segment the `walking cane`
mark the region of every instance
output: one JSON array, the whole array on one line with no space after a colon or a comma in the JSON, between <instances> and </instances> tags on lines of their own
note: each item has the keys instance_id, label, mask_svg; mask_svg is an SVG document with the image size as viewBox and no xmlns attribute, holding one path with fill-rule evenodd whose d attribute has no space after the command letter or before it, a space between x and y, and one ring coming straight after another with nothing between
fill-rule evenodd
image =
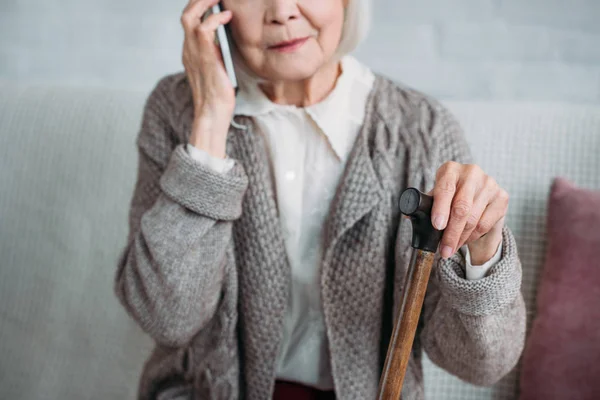
<instances>
[{"instance_id":1,"label":"walking cane","mask_svg":"<svg viewBox=\"0 0 600 400\"><path fill-rule=\"evenodd\" d=\"M403 382L428 283L431 270L436 252L443 232L434 228L431 222L431 211L433 203L433 197L425 194L414 188L409 188L403 191L399 201L399 206L401 213L409 217L412 224L412 243L413 251L411 261L405 278L403 295L401 304L397 311L395 322L379 386L379 392L377 400L396 400L400 399Z\"/></svg>"}]
</instances>

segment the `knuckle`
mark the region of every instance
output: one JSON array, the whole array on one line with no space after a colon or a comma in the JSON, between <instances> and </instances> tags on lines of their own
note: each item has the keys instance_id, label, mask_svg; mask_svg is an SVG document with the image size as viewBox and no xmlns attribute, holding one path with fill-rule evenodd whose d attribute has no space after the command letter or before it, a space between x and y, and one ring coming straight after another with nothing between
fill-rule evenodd
<instances>
[{"instance_id":1,"label":"knuckle","mask_svg":"<svg viewBox=\"0 0 600 400\"><path fill-rule=\"evenodd\" d=\"M470 171L475 172L482 172L482 168L477 164L472 163L470 164L466 164L466 168Z\"/></svg>"},{"instance_id":2,"label":"knuckle","mask_svg":"<svg viewBox=\"0 0 600 400\"><path fill-rule=\"evenodd\" d=\"M465 168L466 172L466 175L470 177L480 177L484 174L482 169L476 164L467 164Z\"/></svg>"},{"instance_id":3,"label":"knuckle","mask_svg":"<svg viewBox=\"0 0 600 400\"><path fill-rule=\"evenodd\" d=\"M497 183L497 181L492 177L488 175L487 175L485 179L485 183L486 187L490 188L494 188L498 186Z\"/></svg>"},{"instance_id":4,"label":"knuckle","mask_svg":"<svg viewBox=\"0 0 600 400\"><path fill-rule=\"evenodd\" d=\"M439 194L449 194L454 193L455 189L455 185L453 183L452 179L441 179L438 185L436 185L435 191Z\"/></svg>"},{"instance_id":5,"label":"knuckle","mask_svg":"<svg viewBox=\"0 0 600 400\"><path fill-rule=\"evenodd\" d=\"M492 227L492 223L486 220L481 220L477 225L475 231L478 235L482 235L490 231Z\"/></svg>"},{"instance_id":6,"label":"knuckle","mask_svg":"<svg viewBox=\"0 0 600 400\"><path fill-rule=\"evenodd\" d=\"M450 247L453 249L455 249L459 246L457 246L458 242L458 237L449 237L449 238L442 242L442 245Z\"/></svg>"},{"instance_id":7,"label":"knuckle","mask_svg":"<svg viewBox=\"0 0 600 400\"><path fill-rule=\"evenodd\" d=\"M198 33L205 39L209 39L212 32L211 28L208 26L204 24L200 24L198 27Z\"/></svg>"},{"instance_id":8,"label":"knuckle","mask_svg":"<svg viewBox=\"0 0 600 400\"><path fill-rule=\"evenodd\" d=\"M471 203L468 201L464 199L456 199L452 207L452 212L454 216L460 219L466 218L468 216L471 209Z\"/></svg>"},{"instance_id":9,"label":"knuckle","mask_svg":"<svg viewBox=\"0 0 600 400\"><path fill-rule=\"evenodd\" d=\"M455 232L451 230L450 230L445 231L445 232L441 242L445 245L451 246L455 243L457 242L459 235Z\"/></svg>"},{"instance_id":10,"label":"knuckle","mask_svg":"<svg viewBox=\"0 0 600 400\"><path fill-rule=\"evenodd\" d=\"M191 18L187 13L183 13L180 18L181 24L185 27L183 28L189 29L189 28L191 25Z\"/></svg>"},{"instance_id":11,"label":"knuckle","mask_svg":"<svg viewBox=\"0 0 600 400\"><path fill-rule=\"evenodd\" d=\"M453 161L448 161L444 163L443 163L438 170L438 175L444 175L453 170L459 164Z\"/></svg>"},{"instance_id":12,"label":"knuckle","mask_svg":"<svg viewBox=\"0 0 600 400\"><path fill-rule=\"evenodd\" d=\"M476 228L477 225L478 227L478 222L476 217L475 216L471 216L466 222L465 227L465 231L470 231Z\"/></svg>"},{"instance_id":13,"label":"knuckle","mask_svg":"<svg viewBox=\"0 0 600 400\"><path fill-rule=\"evenodd\" d=\"M503 189L500 189L497 196L501 203L507 206L509 202L509 197L510 197L507 191Z\"/></svg>"}]
</instances>

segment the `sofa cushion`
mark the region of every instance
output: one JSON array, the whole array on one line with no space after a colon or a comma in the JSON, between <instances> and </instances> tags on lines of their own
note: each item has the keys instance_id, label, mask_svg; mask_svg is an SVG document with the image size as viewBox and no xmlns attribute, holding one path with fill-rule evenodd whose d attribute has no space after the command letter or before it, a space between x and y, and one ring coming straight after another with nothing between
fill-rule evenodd
<instances>
[{"instance_id":1,"label":"sofa cushion","mask_svg":"<svg viewBox=\"0 0 600 400\"><path fill-rule=\"evenodd\" d=\"M598 253L600 246L600 193L579 188L564 178L556 178L552 185L548 210L548 248L537 300L537 313L524 352L521 376L521 400L538 399L600 399L600 259Z\"/></svg>"}]
</instances>

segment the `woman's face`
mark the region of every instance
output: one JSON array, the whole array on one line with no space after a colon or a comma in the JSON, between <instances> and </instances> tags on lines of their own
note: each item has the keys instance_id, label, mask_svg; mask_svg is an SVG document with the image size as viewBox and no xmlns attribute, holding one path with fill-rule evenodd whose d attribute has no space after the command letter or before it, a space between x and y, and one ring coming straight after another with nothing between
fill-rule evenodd
<instances>
[{"instance_id":1,"label":"woman's face","mask_svg":"<svg viewBox=\"0 0 600 400\"><path fill-rule=\"evenodd\" d=\"M250 69L259 76L270 81L294 81L308 78L331 59L340 41L344 17L344 8L347 0L223 0L224 8L232 11L233 15L231 29L233 39L241 55Z\"/></svg>"}]
</instances>

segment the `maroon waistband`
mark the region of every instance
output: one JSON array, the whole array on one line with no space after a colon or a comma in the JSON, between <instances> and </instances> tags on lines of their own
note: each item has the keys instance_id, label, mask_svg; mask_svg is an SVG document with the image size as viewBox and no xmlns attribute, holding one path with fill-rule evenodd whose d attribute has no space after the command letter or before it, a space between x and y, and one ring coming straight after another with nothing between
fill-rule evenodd
<instances>
[{"instance_id":1,"label":"maroon waistband","mask_svg":"<svg viewBox=\"0 0 600 400\"><path fill-rule=\"evenodd\" d=\"M298 383L280 380L276 380L273 400L335 400L336 398L333 390L325 391L314 388Z\"/></svg>"}]
</instances>

